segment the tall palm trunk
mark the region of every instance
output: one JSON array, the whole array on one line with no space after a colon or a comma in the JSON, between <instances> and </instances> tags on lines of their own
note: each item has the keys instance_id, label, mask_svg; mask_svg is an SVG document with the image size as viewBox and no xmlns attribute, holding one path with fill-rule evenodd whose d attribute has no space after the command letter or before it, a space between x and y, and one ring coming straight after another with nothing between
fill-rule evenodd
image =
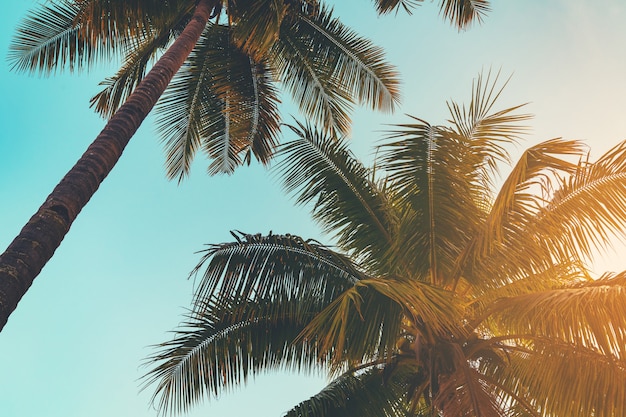
<instances>
[{"instance_id":1,"label":"tall palm trunk","mask_svg":"<svg viewBox=\"0 0 626 417\"><path fill-rule=\"evenodd\" d=\"M38 274L60 245L74 220L96 191L100 184L114 167L129 141L153 107L175 74L191 52L202 33L210 17L214 0L199 0L191 20L182 33L154 66L121 107L112 117L101 132L78 161L54 189L46 200L0 257L0 330L2 330L9 317Z\"/></svg>"}]
</instances>

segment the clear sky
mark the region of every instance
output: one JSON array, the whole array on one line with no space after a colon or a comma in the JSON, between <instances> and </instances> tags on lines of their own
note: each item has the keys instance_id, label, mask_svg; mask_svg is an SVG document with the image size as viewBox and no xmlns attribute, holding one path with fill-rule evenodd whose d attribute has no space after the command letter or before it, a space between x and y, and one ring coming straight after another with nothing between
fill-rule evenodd
<instances>
[{"instance_id":1,"label":"clear sky","mask_svg":"<svg viewBox=\"0 0 626 417\"><path fill-rule=\"evenodd\" d=\"M257 166L241 169L234 176L208 177L205 173L206 161L198 158L192 177L180 185L165 180L162 150L151 119L146 121L130 144L119 163L80 216L51 262L47 265L0 334L0 417L95 417L149 417L157 414L149 405L150 391L139 393L139 377L146 371L140 364L153 350L148 346L166 340L189 302L194 284L186 278L204 244L230 240L229 231L291 233L327 241L309 219L306 209L294 207L270 173ZM394 115L378 115L362 109L355 113L352 150L365 159L387 124L404 122L408 113L438 124L446 122L446 99L465 100L469 97L472 79L483 69L501 69L505 75L514 74L501 105L529 102L527 110L536 115L526 146L556 136L586 140L596 156L626 138L626 3L622 0L493 0L493 10L482 24L461 33L439 18L436 4L428 1L411 15L376 17L371 3L365 0L332 1L341 20L388 50L388 59L399 67L403 80L403 105ZM101 129L104 123L88 109L88 99L98 90L97 83L116 69L105 65L89 73L42 78L9 72L7 61L0 58L0 246L2 251ZM253 413L258 417L278 416L323 386L324 376L280 373L261 377L241 389L199 405L189 416L235 416ZM0 19L0 51L5 57L13 31L33 0L5 2ZM613 253L596 263L595 269L623 270L626 263ZM296 112L286 103L285 116Z\"/></svg>"}]
</instances>

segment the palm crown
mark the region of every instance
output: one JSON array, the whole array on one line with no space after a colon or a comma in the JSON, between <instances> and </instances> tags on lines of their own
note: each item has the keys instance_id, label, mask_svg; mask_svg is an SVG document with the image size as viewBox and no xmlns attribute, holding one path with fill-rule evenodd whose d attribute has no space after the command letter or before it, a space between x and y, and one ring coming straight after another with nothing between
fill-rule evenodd
<instances>
[{"instance_id":1,"label":"palm crown","mask_svg":"<svg viewBox=\"0 0 626 417\"><path fill-rule=\"evenodd\" d=\"M146 382L156 384L162 410L182 411L206 394L217 393L263 370L279 368L304 369L320 366L330 369L333 381L318 394L294 407L287 416L602 416L625 415L625 410L626 274L607 274L594 281L583 264L595 248L605 248L614 234L620 234L626 218L626 143L620 144L592 163L579 142L554 138L526 149L496 194L493 190L499 163L508 160L507 148L525 129L519 124L528 118L515 107L497 111L492 108L502 89L479 77L469 107L450 103L450 126L436 126L419 119L398 127L383 147L374 169L368 169L350 154L344 142L302 124L291 128L298 138L282 147L283 162L279 166L287 190L296 193L299 204L313 203L313 216L326 230L336 235L338 250L291 235L250 235L234 232L235 242L210 245L194 272L204 271L187 325L151 359L155 364Z\"/></svg>"},{"instance_id":2,"label":"palm crown","mask_svg":"<svg viewBox=\"0 0 626 417\"><path fill-rule=\"evenodd\" d=\"M292 95L306 116L330 131L347 132L349 124L349 111L353 104L366 104L375 109L391 110L399 98L397 73L384 59L382 50L341 24L326 7L316 1L212 1L213 16L186 62L173 79L157 106L158 123L166 146L168 176L181 178L188 173L194 154L201 149L214 161L209 168L210 173L230 172L253 155L262 162L268 162L276 145L280 121L277 105L279 100L275 83L279 80ZM62 65L78 70L96 58L120 51L126 56L118 74L102 82L105 87L91 102L102 115L111 116L140 82L150 62L180 34L192 16L195 2L184 1L160 2L142 1L135 4L118 1L81 0L53 3L45 6L23 23L13 46L16 65L21 69L51 71ZM44 19L53 21L53 25L40 25ZM93 24L102 21L104 25Z\"/></svg>"}]
</instances>

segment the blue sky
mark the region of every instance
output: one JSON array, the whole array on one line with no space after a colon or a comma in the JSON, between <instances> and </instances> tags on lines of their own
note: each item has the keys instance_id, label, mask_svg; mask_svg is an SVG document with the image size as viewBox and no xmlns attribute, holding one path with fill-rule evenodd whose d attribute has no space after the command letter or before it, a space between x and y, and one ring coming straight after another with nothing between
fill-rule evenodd
<instances>
[{"instance_id":1,"label":"blue sky","mask_svg":"<svg viewBox=\"0 0 626 417\"><path fill-rule=\"evenodd\" d=\"M165 340L180 319L191 297L193 282L186 279L204 244L230 240L229 231L293 233L326 241L303 208L295 207L269 172L257 166L241 169L234 176L209 177L205 174L206 162L199 157L190 179L179 185L165 179L161 146L150 118L143 124L117 166L80 216L51 262L45 268L0 335L0 416L21 417L40 416L53 417L156 416L149 404L150 390L139 393L139 378L146 370L139 365L153 350L148 346ZM626 26L626 3L621 0L559 0L493 1L493 10L482 24L461 33L439 18L436 3L426 2L411 15L376 17L370 2L359 0L334 1L336 14L347 24L388 50L388 60L398 66L403 79L403 104L394 115L380 115L362 109L355 112L351 148L365 160L387 124L404 122L408 113L436 123L446 122L446 99L467 100L473 79L482 69L501 69L504 75L514 74L502 100L502 107L528 102L527 111L536 115L526 146L555 136L586 140L596 156L626 138ZM98 91L97 83L116 69L104 65L84 74L64 74L46 78L10 72L6 59L0 59L0 244L3 250L104 125L88 107L88 99ZM324 375L297 375L283 372L260 377L246 387L199 405L189 416L243 415L252 412L258 417L278 416L323 386ZM15 27L35 1L22 1L5 4L0 19L0 51L5 56ZM596 271L626 269L613 252L593 264ZM286 117L297 112L286 102L283 110Z\"/></svg>"}]
</instances>

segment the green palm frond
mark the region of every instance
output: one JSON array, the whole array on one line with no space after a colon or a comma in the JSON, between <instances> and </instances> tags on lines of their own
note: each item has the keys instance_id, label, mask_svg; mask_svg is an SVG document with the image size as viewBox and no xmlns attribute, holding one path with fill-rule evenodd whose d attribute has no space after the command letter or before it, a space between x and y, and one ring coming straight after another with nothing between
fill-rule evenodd
<instances>
[{"instance_id":1,"label":"green palm frond","mask_svg":"<svg viewBox=\"0 0 626 417\"><path fill-rule=\"evenodd\" d=\"M142 43L129 51L122 66L114 76L106 79L99 84L105 86L103 90L90 99L90 106L103 117L110 118L120 106L128 97L144 77L148 64L160 48L164 47L169 39L168 35L165 33Z\"/></svg>"},{"instance_id":2,"label":"green palm frond","mask_svg":"<svg viewBox=\"0 0 626 417\"><path fill-rule=\"evenodd\" d=\"M81 69L99 58L109 55L110 49L98 43L92 43L90 39L84 37L76 21L81 9L75 2L66 0L56 3L46 3L37 10L31 12L17 28L17 32L10 46L9 59L12 63L12 69L20 71L40 72L46 74L68 67L72 71Z\"/></svg>"},{"instance_id":3,"label":"green palm frond","mask_svg":"<svg viewBox=\"0 0 626 417\"><path fill-rule=\"evenodd\" d=\"M369 105L373 110L393 111L395 106L399 101L399 83L397 70L385 62L383 49L375 46L368 40L359 36L340 22L337 18L333 18L330 10L323 6L313 15L309 14L299 14L290 28L298 37L310 39L313 55L318 56L323 56L325 65L332 69L332 82L350 91L351 102L356 102L362 105Z\"/></svg>"},{"instance_id":4,"label":"green palm frond","mask_svg":"<svg viewBox=\"0 0 626 417\"><path fill-rule=\"evenodd\" d=\"M168 19L167 21L151 30L135 37L126 47L126 56L123 64L116 74L100 83L106 87L90 100L90 104L101 116L109 118L125 101L135 88L141 81L146 72L149 62L155 58L158 52L168 45L173 34L181 30L188 19L188 11L184 10Z\"/></svg>"},{"instance_id":5,"label":"green palm frond","mask_svg":"<svg viewBox=\"0 0 626 417\"><path fill-rule=\"evenodd\" d=\"M539 292L530 293L504 299L496 303L492 312L492 318L514 334L530 334L564 341L600 350L604 355L626 358L626 272L616 275L607 275L597 280L585 281L565 287Z\"/></svg>"},{"instance_id":6,"label":"green palm frond","mask_svg":"<svg viewBox=\"0 0 626 417\"><path fill-rule=\"evenodd\" d=\"M403 315L402 306L379 292L372 285L372 280L359 282L349 289L344 291L323 310L312 319L300 336L298 340L308 340L315 338L318 342L321 355L330 355L332 359L332 372L344 369L345 363L354 362L358 363L375 359L390 359L393 354L400 329L400 322Z\"/></svg>"},{"instance_id":7,"label":"green palm frond","mask_svg":"<svg viewBox=\"0 0 626 417\"><path fill-rule=\"evenodd\" d=\"M349 130L350 120L348 114L352 107L350 103L350 93L342 86L336 90L332 78L332 69L327 66L325 62L309 53L310 43L308 39L299 38L289 31L283 30L271 51L270 59L273 67L275 67L280 80L304 115L331 132L345 132Z\"/></svg>"},{"instance_id":8,"label":"green palm frond","mask_svg":"<svg viewBox=\"0 0 626 417\"><path fill-rule=\"evenodd\" d=\"M387 376L385 368L372 367L357 372L349 371L336 378L321 391L309 399L302 402L286 413L284 417L406 417L406 395L410 380L414 370L410 369L395 369L392 375Z\"/></svg>"},{"instance_id":9,"label":"green palm frond","mask_svg":"<svg viewBox=\"0 0 626 417\"><path fill-rule=\"evenodd\" d=\"M559 343L551 339L537 339L527 346L510 346L505 361L497 362L484 361L480 363L480 371L495 384L499 385L504 392L514 392L519 394L517 398L526 404L525 408L531 408L537 411L521 415L582 416L613 417L626 413L626 393L623 388L626 381L626 364L625 360L602 354L595 350L571 344Z\"/></svg>"},{"instance_id":10,"label":"green palm frond","mask_svg":"<svg viewBox=\"0 0 626 417\"><path fill-rule=\"evenodd\" d=\"M196 305L201 305L203 301L212 297L241 298L251 302L283 296L295 299L313 294L329 303L341 293L363 278L363 274L345 257L314 241L306 241L299 237L291 235L271 235L265 236L234 233L235 242L218 245L212 245L205 251L201 260L192 273L194 275L204 268L201 281L196 291Z\"/></svg>"},{"instance_id":11,"label":"green palm frond","mask_svg":"<svg viewBox=\"0 0 626 417\"><path fill-rule=\"evenodd\" d=\"M300 337L304 339L317 338L321 354L331 354L334 367L340 367L346 360L360 362L376 358L381 359L390 358L396 348L402 317L408 317L415 323L419 323L416 330L421 338L431 343L438 337L460 336L463 332L459 327L461 312L449 293L438 288L415 281L399 281L388 279L374 278L360 281L339 296L312 320Z\"/></svg>"},{"instance_id":12,"label":"green palm frond","mask_svg":"<svg viewBox=\"0 0 626 417\"><path fill-rule=\"evenodd\" d=\"M517 142L527 129L522 123L530 119L530 115L516 112L525 105L519 105L504 109L495 111L494 107L510 79L498 86L499 72L491 80L491 70L485 76L479 75L473 83L471 100L467 107L454 101L447 103L451 116L450 122L453 126L453 130L465 141L471 146L473 158L475 158L478 172L483 176L482 181L485 187L493 186L492 175L498 171L498 162L509 162L509 156L506 145Z\"/></svg>"},{"instance_id":13,"label":"green palm frond","mask_svg":"<svg viewBox=\"0 0 626 417\"><path fill-rule=\"evenodd\" d=\"M272 85L272 77L265 66L254 62L231 43L230 28L220 25L209 25L185 65L174 78L157 106L157 122L166 144L166 162L168 177L182 180L189 172L195 154L202 148L213 161L209 168L209 173L230 173L252 155L265 164L269 161L277 144L279 116L277 109L278 97Z\"/></svg>"},{"instance_id":14,"label":"green palm frond","mask_svg":"<svg viewBox=\"0 0 626 417\"><path fill-rule=\"evenodd\" d=\"M165 2L150 0L135 0L131 2L119 0L58 0L54 2L47 2L29 14L20 25L10 47L9 60L13 62L13 68L20 71L40 72L45 74L67 68L71 71L78 71L92 64L98 59L107 59L149 36L157 28L164 26L170 15L189 15L193 8L193 3L185 0L177 0Z\"/></svg>"},{"instance_id":15,"label":"green palm frond","mask_svg":"<svg viewBox=\"0 0 626 417\"><path fill-rule=\"evenodd\" d=\"M153 31L170 25L171 17L182 14L190 18L194 7L194 2L187 0L169 0L165 2L157 0L72 0L80 9L76 22L85 38L90 39L94 42L100 41L109 44L114 45L120 42L125 43L128 39L143 38Z\"/></svg>"},{"instance_id":16,"label":"green palm frond","mask_svg":"<svg viewBox=\"0 0 626 417\"><path fill-rule=\"evenodd\" d=\"M283 159L276 168L283 179L286 192L297 194L297 203L302 204L314 203L313 217L323 225L325 231L332 232L337 236L339 246L354 255L363 264L374 270L385 268L386 253L394 241L395 220L393 214L387 210L390 206L375 184L370 179L370 172L347 150L345 141L336 140L321 132L298 123L298 126L290 126L296 135L296 139L283 145L278 152Z\"/></svg>"},{"instance_id":17,"label":"green palm frond","mask_svg":"<svg viewBox=\"0 0 626 417\"><path fill-rule=\"evenodd\" d=\"M622 142L594 162L582 160L572 175L559 181L559 185L548 204L538 214L533 226L528 232L544 239L554 252L572 256L579 254L585 257L590 257L594 249L603 249L609 244L612 236L622 237L626 218L626 211L622 210L626 203L626 142Z\"/></svg>"},{"instance_id":18,"label":"green palm frond","mask_svg":"<svg viewBox=\"0 0 626 417\"><path fill-rule=\"evenodd\" d=\"M326 7L322 7L312 12L290 15L284 19L279 36L269 54L272 65L276 69L280 79L290 93L306 117L311 119L328 131L335 134L348 132L350 127L349 113L355 103L366 104L375 109L392 110L399 99L397 71L384 61L383 51L341 24Z\"/></svg>"},{"instance_id":19,"label":"green palm frond","mask_svg":"<svg viewBox=\"0 0 626 417\"><path fill-rule=\"evenodd\" d=\"M530 232L536 230L537 216L553 192L553 181L571 173L576 169L576 165L570 161L571 157L579 158L582 154L582 145L576 141L567 141L560 139L553 139L538 144L525 151L504 182L494 201L490 205L488 215L475 235L468 254L463 255L472 260L473 265L464 265L465 270L484 271L479 274L485 287L492 287L514 281L553 267L555 255L566 265L572 261L571 253L555 252L554 247L548 244L550 237L544 237L555 230L542 230L538 235Z\"/></svg>"},{"instance_id":20,"label":"green palm frond","mask_svg":"<svg viewBox=\"0 0 626 417\"><path fill-rule=\"evenodd\" d=\"M238 0L229 2L229 17L235 23L233 26L233 41L241 50L255 60L259 60L265 56L277 39L281 30L281 26L285 17L289 11L289 4L283 0Z\"/></svg>"},{"instance_id":21,"label":"green palm frond","mask_svg":"<svg viewBox=\"0 0 626 417\"><path fill-rule=\"evenodd\" d=\"M441 0L440 9L441 13L445 19L449 21L460 29L468 27L475 21L481 22L483 18L490 10L490 2L487 0Z\"/></svg>"},{"instance_id":22,"label":"green palm frond","mask_svg":"<svg viewBox=\"0 0 626 417\"><path fill-rule=\"evenodd\" d=\"M393 254L411 262L411 269L415 276L435 284L440 284L446 281L443 277L449 277L460 251L469 240L475 226L480 220L481 213L476 203L479 199L468 178L474 175L474 162L468 155L470 150L465 142L460 140L446 129L431 125L419 119L414 119L415 123L401 125L402 130L395 131L391 137L395 142L385 144L381 166L388 174L391 189L410 209L403 217Z\"/></svg>"},{"instance_id":23,"label":"green palm frond","mask_svg":"<svg viewBox=\"0 0 626 417\"><path fill-rule=\"evenodd\" d=\"M491 208L485 226L485 230L480 247L484 255L490 252L486 242L501 243L506 232L505 228L514 225L523 228L531 222L548 195L553 192L550 188L552 178L573 173L576 169L576 164L563 158L570 156L579 158L583 156L583 145L577 141L567 141L558 138L542 142L526 150L522 155L500 189Z\"/></svg>"},{"instance_id":24,"label":"green palm frond","mask_svg":"<svg viewBox=\"0 0 626 417\"><path fill-rule=\"evenodd\" d=\"M380 14L385 14L393 12L397 12L401 9L410 14L411 14L413 8L414 8L421 4L423 0L374 0L377 12Z\"/></svg>"},{"instance_id":25,"label":"green palm frond","mask_svg":"<svg viewBox=\"0 0 626 417\"><path fill-rule=\"evenodd\" d=\"M203 397L215 395L238 384L246 382L249 376L273 369L312 370L324 362L324 358L318 356L314 341L310 343L306 341L294 342L295 337L302 331L308 317L316 312L306 310L303 306L315 306L316 302L307 302L304 297L300 299L274 298L250 304L247 300L228 299L207 301L202 313L192 312L187 321L176 333L175 338L158 346L160 351L147 360L155 365L144 378L146 386L155 383L157 387L152 401L158 401L160 412L185 412ZM308 298L316 298L313 293Z\"/></svg>"},{"instance_id":26,"label":"green palm frond","mask_svg":"<svg viewBox=\"0 0 626 417\"><path fill-rule=\"evenodd\" d=\"M495 263L504 262L499 255L497 260L480 272L474 271L476 275L476 282L472 287L471 304L480 311L500 299L557 289L569 284L589 280L586 271L580 263L560 263L552 265L548 268L528 275L516 274L514 269L508 272L503 268L498 269ZM483 261L481 265L484 267L488 263Z\"/></svg>"}]
</instances>

